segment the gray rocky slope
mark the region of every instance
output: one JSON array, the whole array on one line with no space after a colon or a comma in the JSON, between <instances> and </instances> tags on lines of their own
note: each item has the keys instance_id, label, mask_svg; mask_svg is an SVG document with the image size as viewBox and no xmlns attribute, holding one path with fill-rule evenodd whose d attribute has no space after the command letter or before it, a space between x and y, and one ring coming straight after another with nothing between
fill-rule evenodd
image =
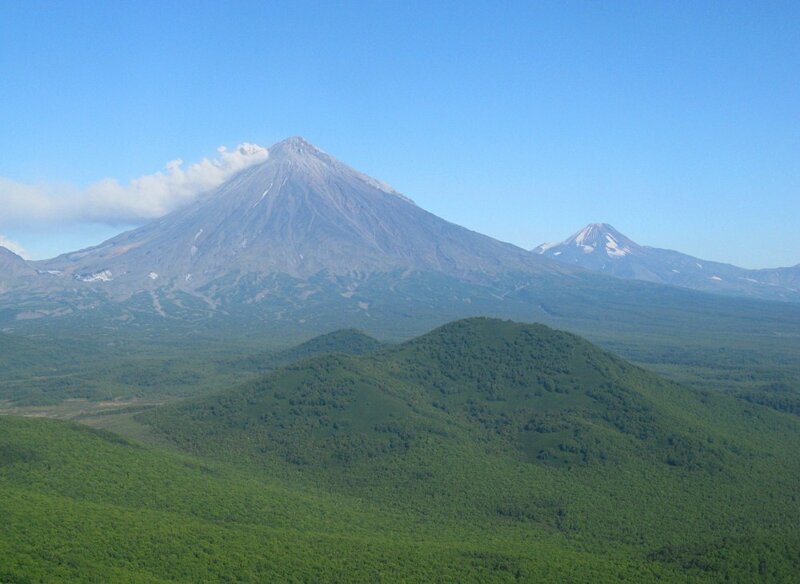
<instances>
[{"instance_id":1,"label":"gray rocky slope","mask_svg":"<svg viewBox=\"0 0 800 584\"><path fill-rule=\"evenodd\" d=\"M37 280L38 273L36 269L26 262L23 258L4 247L0 246L0 293L27 285Z\"/></svg>"},{"instance_id":2,"label":"gray rocky slope","mask_svg":"<svg viewBox=\"0 0 800 584\"><path fill-rule=\"evenodd\" d=\"M216 282L256 275L281 274L302 280L321 273L332 275L360 275L379 272L406 271L434 272L476 282L502 272L547 273L569 272L556 263L446 221L426 211L390 187L352 169L300 138L291 138L270 147L268 160L245 170L190 205L160 219L116 237L96 247L69 253L39 264L40 269L59 272L62 278L94 285L116 296L126 296L141 290L165 288L192 291L208 290Z\"/></svg>"},{"instance_id":3,"label":"gray rocky slope","mask_svg":"<svg viewBox=\"0 0 800 584\"><path fill-rule=\"evenodd\" d=\"M639 245L608 224L596 223L587 226L559 244L544 244L532 250L537 254L572 266L576 266L621 278L640 280L689 288L708 292L784 301L800 301L800 265L786 268L751 270L728 264L700 259L675 251Z\"/></svg>"}]
</instances>

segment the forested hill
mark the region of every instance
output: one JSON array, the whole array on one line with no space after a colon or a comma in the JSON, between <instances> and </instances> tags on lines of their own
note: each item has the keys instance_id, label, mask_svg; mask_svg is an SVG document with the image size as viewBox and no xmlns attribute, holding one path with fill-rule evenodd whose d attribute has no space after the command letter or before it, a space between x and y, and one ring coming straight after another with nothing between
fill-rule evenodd
<instances>
[{"instance_id":1,"label":"forested hill","mask_svg":"<svg viewBox=\"0 0 800 584\"><path fill-rule=\"evenodd\" d=\"M444 437L457 430L467 432L472 439L509 442L518 456L530 461L558 459L569 465L610 457L623 444L645 449L641 452L675 464L702 465L722 456L718 449L698 445L681 453L679 434L704 434L715 427L695 414L711 397L681 387L634 366L576 336L539 325L530 325L477 317L449 324L414 340L364 356L329 354L291 365L271 375L214 396L166 407L144 417L179 440L196 441L201 450L214 450L221 440L248 444L262 453L276 452L294 458L313 459L316 455L329 462L368 458L401 431L380 431L381 422L417 434L439 429ZM239 435L257 431L265 443L241 440ZM195 435L213 431L216 439L207 443ZM284 443L291 453L279 450L277 442ZM324 338L312 340L311 345L326 344Z\"/></svg>"},{"instance_id":2,"label":"forested hill","mask_svg":"<svg viewBox=\"0 0 800 584\"><path fill-rule=\"evenodd\" d=\"M291 364L306 358L329 354L338 353L353 355L363 355L377 350L383 343L359 330L355 329L342 329L314 337L296 346L281 350L260 352L256 354L229 360L229 365L256 372L263 372Z\"/></svg>"},{"instance_id":3,"label":"forested hill","mask_svg":"<svg viewBox=\"0 0 800 584\"><path fill-rule=\"evenodd\" d=\"M630 364L573 335L544 327L481 318L451 323L417 339L364 356L329 355L306 360L219 395L150 411L139 416L163 437L192 452L234 460L304 484L324 485L328 492L358 496L387 509L479 525L510 523L529 533L554 530L601 549L625 548L637 557L689 566L686 570L715 576L751 574L762 558L772 570L800 569L800 560L787 543L798 542L800 463L793 454L800 445L800 425L796 418L719 395L688 390Z\"/></svg>"}]
</instances>

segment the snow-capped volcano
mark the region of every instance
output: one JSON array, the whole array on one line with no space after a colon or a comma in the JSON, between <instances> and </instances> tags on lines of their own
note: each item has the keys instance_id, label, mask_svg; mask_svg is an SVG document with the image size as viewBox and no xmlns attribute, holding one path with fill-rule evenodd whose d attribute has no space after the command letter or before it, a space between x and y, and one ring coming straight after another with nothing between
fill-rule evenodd
<instances>
[{"instance_id":1,"label":"snow-capped volcano","mask_svg":"<svg viewBox=\"0 0 800 584\"><path fill-rule=\"evenodd\" d=\"M598 254L590 260L592 263L605 262L604 256L608 258L620 258L641 250L640 246L622 234L609 224L603 223L594 223L588 225L560 244L543 244L533 250L537 254L552 256L562 261L575 253L582 259L588 254ZM573 263L583 264L584 262L577 261Z\"/></svg>"},{"instance_id":2,"label":"snow-capped volcano","mask_svg":"<svg viewBox=\"0 0 800 584\"><path fill-rule=\"evenodd\" d=\"M800 301L800 267L759 270L749 270L728 264L703 260L675 251L639 245L607 223L594 223L588 225L561 243L539 245L533 252L563 263L623 278L641 280L707 291L772 299Z\"/></svg>"}]
</instances>

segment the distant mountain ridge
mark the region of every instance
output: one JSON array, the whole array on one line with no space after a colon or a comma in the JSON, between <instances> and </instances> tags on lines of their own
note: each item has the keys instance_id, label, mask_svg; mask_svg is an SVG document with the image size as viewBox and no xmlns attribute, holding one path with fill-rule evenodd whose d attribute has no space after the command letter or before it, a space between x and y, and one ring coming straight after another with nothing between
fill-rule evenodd
<instances>
[{"instance_id":1,"label":"distant mountain ridge","mask_svg":"<svg viewBox=\"0 0 800 584\"><path fill-rule=\"evenodd\" d=\"M734 323L756 322L772 334L793 329L800 307L765 306L755 301L709 297L692 291L628 281L565 264L460 227L427 212L390 187L343 164L300 138L290 138L269 148L266 160L246 169L181 209L97 246L28 265L39 271L22 285L0 293L0 327L21 330L67 329L94 337L108 330L139 330L143 335L184 337L202 331L285 343L298 342L335 329L358 328L382 340L403 340L446 321L473 316L489 316L545 323L598 338L658 330L673 338L731 332Z\"/></svg>"},{"instance_id":2,"label":"distant mountain ridge","mask_svg":"<svg viewBox=\"0 0 800 584\"><path fill-rule=\"evenodd\" d=\"M533 252L568 265L577 266L621 278L640 280L689 288L709 292L773 300L800 302L800 265L784 268L751 270L724 263L708 261L675 251L639 245L607 223L594 223L587 226L559 244L541 244Z\"/></svg>"}]
</instances>

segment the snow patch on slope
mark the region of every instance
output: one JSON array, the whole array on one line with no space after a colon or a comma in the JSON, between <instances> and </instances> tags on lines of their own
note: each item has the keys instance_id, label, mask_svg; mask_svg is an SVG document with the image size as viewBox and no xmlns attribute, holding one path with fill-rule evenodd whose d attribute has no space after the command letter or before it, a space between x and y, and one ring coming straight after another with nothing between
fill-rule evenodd
<instances>
[{"instance_id":1,"label":"snow patch on slope","mask_svg":"<svg viewBox=\"0 0 800 584\"><path fill-rule=\"evenodd\" d=\"M606 252L609 257L623 257L627 255L631 252L630 248L626 247L621 247L613 236L609 234L606 234Z\"/></svg>"},{"instance_id":2,"label":"snow patch on slope","mask_svg":"<svg viewBox=\"0 0 800 584\"><path fill-rule=\"evenodd\" d=\"M582 230L575 236L574 241L576 245L580 246L584 246L584 242L589 238L595 226L589 225Z\"/></svg>"},{"instance_id":3,"label":"snow patch on slope","mask_svg":"<svg viewBox=\"0 0 800 584\"><path fill-rule=\"evenodd\" d=\"M78 275L74 276L78 280L89 283L94 282L107 282L113 280L113 276L111 270L104 270L90 274Z\"/></svg>"}]
</instances>

